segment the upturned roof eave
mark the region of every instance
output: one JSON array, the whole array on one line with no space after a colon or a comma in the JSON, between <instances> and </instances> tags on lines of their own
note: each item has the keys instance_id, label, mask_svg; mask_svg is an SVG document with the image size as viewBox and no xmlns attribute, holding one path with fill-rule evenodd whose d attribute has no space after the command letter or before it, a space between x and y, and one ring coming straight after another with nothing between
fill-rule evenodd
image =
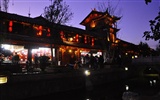
<instances>
[{"instance_id":1,"label":"upturned roof eave","mask_svg":"<svg viewBox=\"0 0 160 100\"><path fill-rule=\"evenodd\" d=\"M83 21L79 23L82 25L86 25L84 23L85 21L90 15L95 13L104 14L103 12L100 12L93 10L82 20Z\"/></svg>"}]
</instances>

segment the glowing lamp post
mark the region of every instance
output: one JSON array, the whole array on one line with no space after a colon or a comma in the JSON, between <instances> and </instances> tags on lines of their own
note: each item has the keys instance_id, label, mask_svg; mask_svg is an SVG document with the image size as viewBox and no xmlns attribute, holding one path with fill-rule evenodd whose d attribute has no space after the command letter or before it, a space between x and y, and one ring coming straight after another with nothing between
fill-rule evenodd
<instances>
[{"instance_id":1,"label":"glowing lamp post","mask_svg":"<svg viewBox=\"0 0 160 100\"><path fill-rule=\"evenodd\" d=\"M86 71L84 72L86 76L88 76L92 73L88 70L84 70Z\"/></svg>"},{"instance_id":2,"label":"glowing lamp post","mask_svg":"<svg viewBox=\"0 0 160 100\"><path fill-rule=\"evenodd\" d=\"M8 78L6 77L8 76L0 75L0 85L3 84L7 83Z\"/></svg>"},{"instance_id":3,"label":"glowing lamp post","mask_svg":"<svg viewBox=\"0 0 160 100\"><path fill-rule=\"evenodd\" d=\"M3 75L0 75L0 100L5 100L3 95L4 93L3 94L3 89L2 88L3 84L7 83L8 79L7 76Z\"/></svg>"}]
</instances>

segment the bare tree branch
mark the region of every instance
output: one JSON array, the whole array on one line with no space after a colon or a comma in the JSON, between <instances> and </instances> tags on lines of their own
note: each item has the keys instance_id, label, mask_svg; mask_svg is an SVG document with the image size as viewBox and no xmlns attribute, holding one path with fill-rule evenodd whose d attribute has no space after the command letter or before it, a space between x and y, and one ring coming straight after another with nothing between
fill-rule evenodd
<instances>
[{"instance_id":1,"label":"bare tree branch","mask_svg":"<svg viewBox=\"0 0 160 100\"><path fill-rule=\"evenodd\" d=\"M69 4L68 6L65 2L62 1L64 0L54 0L52 3L52 0L51 1L51 5L48 6L50 7L45 7L44 12L44 17L51 22L53 22L59 24L64 24L68 22L73 16L73 14L69 8Z\"/></svg>"}]
</instances>

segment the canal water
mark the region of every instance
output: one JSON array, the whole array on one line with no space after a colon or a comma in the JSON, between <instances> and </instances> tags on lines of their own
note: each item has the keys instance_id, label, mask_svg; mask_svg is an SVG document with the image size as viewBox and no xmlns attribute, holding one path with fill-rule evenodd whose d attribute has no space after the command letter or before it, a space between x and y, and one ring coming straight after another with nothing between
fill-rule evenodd
<instances>
[{"instance_id":1,"label":"canal water","mask_svg":"<svg viewBox=\"0 0 160 100\"><path fill-rule=\"evenodd\" d=\"M24 100L160 100L160 84L159 79L149 78L141 77L139 78L131 79L119 82L115 82L104 84L99 86L91 87L85 89L73 91L64 92L60 93L56 93L43 96L30 98Z\"/></svg>"}]
</instances>

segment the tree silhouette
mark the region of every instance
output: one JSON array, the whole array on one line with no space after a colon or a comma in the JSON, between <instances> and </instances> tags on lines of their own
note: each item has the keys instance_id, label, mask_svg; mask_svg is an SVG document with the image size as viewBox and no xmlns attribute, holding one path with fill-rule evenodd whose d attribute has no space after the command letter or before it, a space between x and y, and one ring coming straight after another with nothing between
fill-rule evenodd
<instances>
[{"instance_id":1,"label":"tree silhouette","mask_svg":"<svg viewBox=\"0 0 160 100\"><path fill-rule=\"evenodd\" d=\"M144 56L142 57L150 56L151 53L149 45L146 43L140 42L139 45L140 55Z\"/></svg>"},{"instance_id":2,"label":"tree silhouette","mask_svg":"<svg viewBox=\"0 0 160 100\"><path fill-rule=\"evenodd\" d=\"M59 24L64 24L68 22L73 17L73 13L70 11L69 6L70 5L68 5L64 2L62 1L64 0L54 0L52 3L52 0L51 1L51 5L49 5L49 6L44 8L44 17L51 22L53 22Z\"/></svg>"},{"instance_id":3,"label":"tree silhouette","mask_svg":"<svg viewBox=\"0 0 160 100\"><path fill-rule=\"evenodd\" d=\"M148 31L145 31L143 37L145 37L145 40L147 40L151 39L155 41L159 40L160 43L160 11L157 17L155 17L155 19L149 21L150 25L150 29L152 30Z\"/></svg>"},{"instance_id":4,"label":"tree silhouette","mask_svg":"<svg viewBox=\"0 0 160 100\"><path fill-rule=\"evenodd\" d=\"M145 0L145 2L148 6L148 3L151 3L152 0Z\"/></svg>"},{"instance_id":5,"label":"tree silhouette","mask_svg":"<svg viewBox=\"0 0 160 100\"><path fill-rule=\"evenodd\" d=\"M118 16L122 16L122 10L118 7L120 0L117 2L117 3L116 5L114 1L114 5L115 4L114 6L112 2L110 2L110 0L107 2L107 0L104 2L98 2L96 7L98 11L99 11L103 12L108 11L109 14L111 15Z\"/></svg>"},{"instance_id":6,"label":"tree silhouette","mask_svg":"<svg viewBox=\"0 0 160 100\"><path fill-rule=\"evenodd\" d=\"M155 19L149 21L150 25L150 29L152 30L148 31L146 31L142 34L144 34L143 37L145 37L145 40L150 40L151 39L155 41L159 41L160 44L160 10L157 17L155 17ZM148 6L148 3L151 3L153 1L151 0L145 0L145 2Z\"/></svg>"},{"instance_id":7,"label":"tree silhouette","mask_svg":"<svg viewBox=\"0 0 160 100\"><path fill-rule=\"evenodd\" d=\"M0 10L4 11L5 12L9 11L8 10L8 8L9 0L2 0L2 10L1 7L1 0L0 3Z\"/></svg>"},{"instance_id":8,"label":"tree silhouette","mask_svg":"<svg viewBox=\"0 0 160 100\"><path fill-rule=\"evenodd\" d=\"M160 55L160 46L158 45L157 44L156 49L157 55Z\"/></svg>"}]
</instances>

